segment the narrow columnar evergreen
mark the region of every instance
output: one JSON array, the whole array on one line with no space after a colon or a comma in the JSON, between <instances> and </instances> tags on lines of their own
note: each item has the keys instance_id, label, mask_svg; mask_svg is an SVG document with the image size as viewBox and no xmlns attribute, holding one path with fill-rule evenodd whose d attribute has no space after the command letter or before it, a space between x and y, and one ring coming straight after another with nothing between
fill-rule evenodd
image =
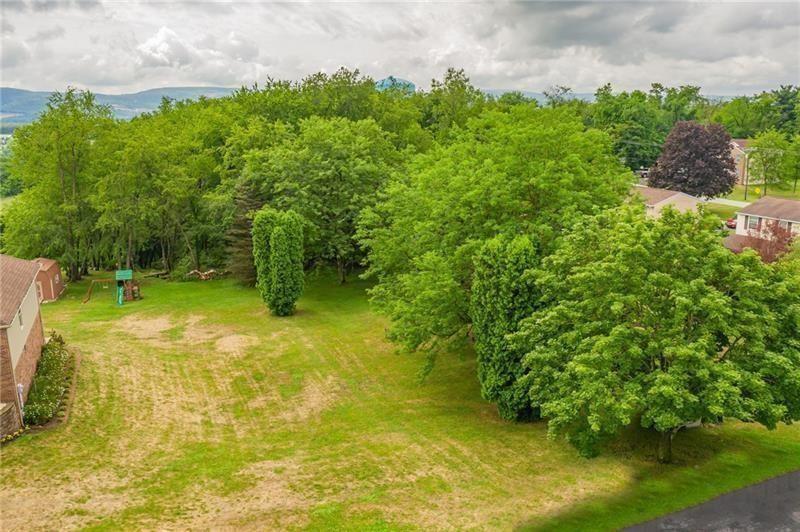
<instances>
[{"instance_id":1,"label":"narrow columnar evergreen","mask_svg":"<svg viewBox=\"0 0 800 532\"><path fill-rule=\"evenodd\" d=\"M275 315L284 316L292 313L296 302L302 294L304 283L303 260L303 218L293 211L278 211L269 207L264 207L253 218L253 255L257 276L257 286L263 299Z\"/></svg>"},{"instance_id":2,"label":"narrow columnar evergreen","mask_svg":"<svg viewBox=\"0 0 800 532\"><path fill-rule=\"evenodd\" d=\"M518 329L519 322L536 309L538 294L532 269L539 265L539 259L535 247L528 236L519 236L514 238L498 237L488 241L475 257L475 269L471 294L470 309L478 363L478 373L483 397L497 404L501 418L513 420L531 419L538 416L538 410L532 409L527 386L520 379L526 373L521 361L524 353L513 348L507 337Z\"/></svg>"}]
</instances>

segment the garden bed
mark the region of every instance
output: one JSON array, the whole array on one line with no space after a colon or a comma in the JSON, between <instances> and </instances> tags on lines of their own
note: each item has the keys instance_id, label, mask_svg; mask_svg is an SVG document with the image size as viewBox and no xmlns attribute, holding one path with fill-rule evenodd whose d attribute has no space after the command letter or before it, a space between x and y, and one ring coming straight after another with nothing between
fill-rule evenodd
<instances>
[{"instance_id":1,"label":"garden bed","mask_svg":"<svg viewBox=\"0 0 800 532\"><path fill-rule=\"evenodd\" d=\"M31 385L31 389L23 409L23 418L26 426L44 426L54 422L60 422L66 415L69 394L73 383L76 365L74 356L67 347L62 337L54 332L47 344L43 347L41 356Z\"/></svg>"}]
</instances>

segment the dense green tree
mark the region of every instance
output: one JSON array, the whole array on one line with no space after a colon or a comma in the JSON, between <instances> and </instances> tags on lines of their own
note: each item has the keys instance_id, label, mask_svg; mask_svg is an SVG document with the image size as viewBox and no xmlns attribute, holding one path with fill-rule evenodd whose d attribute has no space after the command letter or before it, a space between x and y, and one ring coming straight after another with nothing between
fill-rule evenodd
<instances>
[{"instance_id":1,"label":"dense green tree","mask_svg":"<svg viewBox=\"0 0 800 532\"><path fill-rule=\"evenodd\" d=\"M523 353L512 346L507 336L517 331L519 322L535 310L538 302L538 295L532 270L539 265L540 258L531 240L525 236L512 237L498 237L490 240L476 253L470 301L470 313L477 357L478 373L483 398L497 403L501 418L513 420L530 419L536 415L531 406L526 383L521 380L525 370L521 362Z\"/></svg>"},{"instance_id":2,"label":"dense green tree","mask_svg":"<svg viewBox=\"0 0 800 532\"><path fill-rule=\"evenodd\" d=\"M614 94L610 85L606 85L596 91L594 104L590 106L588 113L588 123L609 133L615 140L615 151L631 169L650 168L658 157L663 143L670 127L668 113L662 109L659 101L641 91L625 92Z\"/></svg>"},{"instance_id":3,"label":"dense green tree","mask_svg":"<svg viewBox=\"0 0 800 532\"><path fill-rule=\"evenodd\" d=\"M437 138L442 139L447 137L453 128L465 126L469 118L478 116L485 106L487 100L485 95L471 84L463 69L448 68L442 81L435 79L431 81L431 89L425 100L423 124L432 131Z\"/></svg>"},{"instance_id":4,"label":"dense green tree","mask_svg":"<svg viewBox=\"0 0 800 532\"><path fill-rule=\"evenodd\" d=\"M650 94L668 114L670 124L674 124L680 121L687 121L699 119L699 112L707 105L707 99L700 94L700 87L696 86L665 87L657 82L651 85Z\"/></svg>"},{"instance_id":5,"label":"dense green tree","mask_svg":"<svg viewBox=\"0 0 800 532\"><path fill-rule=\"evenodd\" d=\"M782 133L772 129L763 132L756 136L748 146L750 153L749 160L751 175L751 182L763 183L763 195L767 194L770 185L782 185L791 179L791 167L792 161L791 146Z\"/></svg>"},{"instance_id":6,"label":"dense green tree","mask_svg":"<svg viewBox=\"0 0 800 532\"><path fill-rule=\"evenodd\" d=\"M354 237L356 220L362 210L376 201L378 192L400 160L400 155L377 124L371 119L354 122L341 118L329 119L314 117L301 122L298 134L287 141L271 149L252 154L245 171L261 184L264 195L270 204L282 209L292 209L301 214L307 222L306 255L309 260L331 263L337 267L340 282L345 282L348 271L361 260L362 253Z\"/></svg>"},{"instance_id":7,"label":"dense green tree","mask_svg":"<svg viewBox=\"0 0 800 532\"><path fill-rule=\"evenodd\" d=\"M572 225L577 215L620 203L634 179L611 152L611 139L597 130L586 131L579 116L567 106L555 109L537 109L530 106L517 106L506 113L494 111L472 121L448 146L437 146L409 162L408 175L392 180L377 207L365 211L360 224L360 241L368 250L368 273L379 281L371 293L375 304L393 320L389 335L409 348L434 347L444 342L468 338L470 292L474 256L486 240L500 233L513 234L529 231L546 249L563 229Z\"/></svg>"},{"instance_id":8,"label":"dense green tree","mask_svg":"<svg viewBox=\"0 0 800 532\"><path fill-rule=\"evenodd\" d=\"M526 353L527 380L533 405L540 407L553 435L563 434L587 455L597 451L597 444L635 422L660 434L659 459L669 462L675 433L693 423L717 423L728 417L771 427L800 418L800 285L797 267L765 265L751 250L736 256L721 245L714 218L667 210L658 221L646 216L643 210L630 206L607 212L580 223L537 273L536 288L542 293L541 308L524 320L514 340Z\"/></svg>"},{"instance_id":9,"label":"dense green tree","mask_svg":"<svg viewBox=\"0 0 800 532\"><path fill-rule=\"evenodd\" d=\"M3 150L0 154L0 197L8 197L16 195L22 191L23 185L22 180L18 175L12 174L9 170L9 163L10 155L9 150Z\"/></svg>"},{"instance_id":10,"label":"dense green tree","mask_svg":"<svg viewBox=\"0 0 800 532\"><path fill-rule=\"evenodd\" d=\"M799 133L798 126L798 120L800 120L800 113L798 113L798 106L800 106L800 86L788 85L781 85L778 89L771 91L770 94L774 101L774 108L777 115L776 124L776 128L786 135L791 135Z\"/></svg>"},{"instance_id":11,"label":"dense green tree","mask_svg":"<svg viewBox=\"0 0 800 532\"><path fill-rule=\"evenodd\" d=\"M61 261L70 280L78 280L86 265L97 215L90 205L89 199L100 171L96 164L97 140L113 126L110 110L98 104L91 92L80 92L71 88L63 93L54 93L50 98L46 108L38 120L15 131L10 171L21 178L26 189L10 207L5 222L4 244L8 252L25 257L46 254Z\"/></svg>"},{"instance_id":12,"label":"dense green tree","mask_svg":"<svg viewBox=\"0 0 800 532\"><path fill-rule=\"evenodd\" d=\"M494 106L501 110L508 110L513 107L519 105L537 105L536 99L525 96L521 91L510 91L504 93L494 100Z\"/></svg>"},{"instance_id":13,"label":"dense green tree","mask_svg":"<svg viewBox=\"0 0 800 532\"><path fill-rule=\"evenodd\" d=\"M731 139L723 127L717 124L703 125L696 122L677 122L665 141L662 152L648 177L651 186L681 191L695 196L718 196L727 194L732 190L736 182L734 162L731 155L730 143Z\"/></svg>"},{"instance_id":14,"label":"dense green tree","mask_svg":"<svg viewBox=\"0 0 800 532\"><path fill-rule=\"evenodd\" d=\"M734 98L720 106L712 115L712 121L722 124L731 136L735 138L749 138L773 126L777 121L778 115L774 106L774 100L771 95L763 94L754 97L742 96Z\"/></svg>"}]
</instances>

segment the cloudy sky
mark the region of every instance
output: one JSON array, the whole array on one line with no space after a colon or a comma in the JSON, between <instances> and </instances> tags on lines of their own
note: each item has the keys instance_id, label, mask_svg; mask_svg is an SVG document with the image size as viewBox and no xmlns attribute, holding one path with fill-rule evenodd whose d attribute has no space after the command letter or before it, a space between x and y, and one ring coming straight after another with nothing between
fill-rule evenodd
<instances>
[{"instance_id":1,"label":"cloudy sky","mask_svg":"<svg viewBox=\"0 0 800 532\"><path fill-rule=\"evenodd\" d=\"M132 0L1 0L2 60L2 86L52 91L69 85L117 94L164 86L203 85L238 86L272 78L297 79L316 71L332 72L343 65L378 79L391 74L426 88L450 66L464 68L478 87L539 91L554 84L568 85L578 92L590 92L608 81L618 89L647 88L651 82L702 85L706 94L746 94L788 83L800 84L800 2L576 2L481 3L477 2L283 3L214 0L143 2Z\"/></svg>"}]
</instances>

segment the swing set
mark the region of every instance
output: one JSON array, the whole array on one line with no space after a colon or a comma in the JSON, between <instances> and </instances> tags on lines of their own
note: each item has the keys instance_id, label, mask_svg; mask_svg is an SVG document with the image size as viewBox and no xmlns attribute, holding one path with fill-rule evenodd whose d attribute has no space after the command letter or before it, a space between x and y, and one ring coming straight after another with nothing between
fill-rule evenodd
<instances>
[{"instance_id":1,"label":"swing set","mask_svg":"<svg viewBox=\"0 0 800 532\"><path fill-rule=\"evenodd\" d=\"M141 299L141 295L139 282L133 279L133 270L128 269L126 270L116 270L114 278L94 279L92 280L82 303L86 303L91 299L95 285L100 284L103 289L108 288L114 282L116 289L113 294L118 306L123 305L124 301L132 301Z\"/></svg>"}]
</instances>

